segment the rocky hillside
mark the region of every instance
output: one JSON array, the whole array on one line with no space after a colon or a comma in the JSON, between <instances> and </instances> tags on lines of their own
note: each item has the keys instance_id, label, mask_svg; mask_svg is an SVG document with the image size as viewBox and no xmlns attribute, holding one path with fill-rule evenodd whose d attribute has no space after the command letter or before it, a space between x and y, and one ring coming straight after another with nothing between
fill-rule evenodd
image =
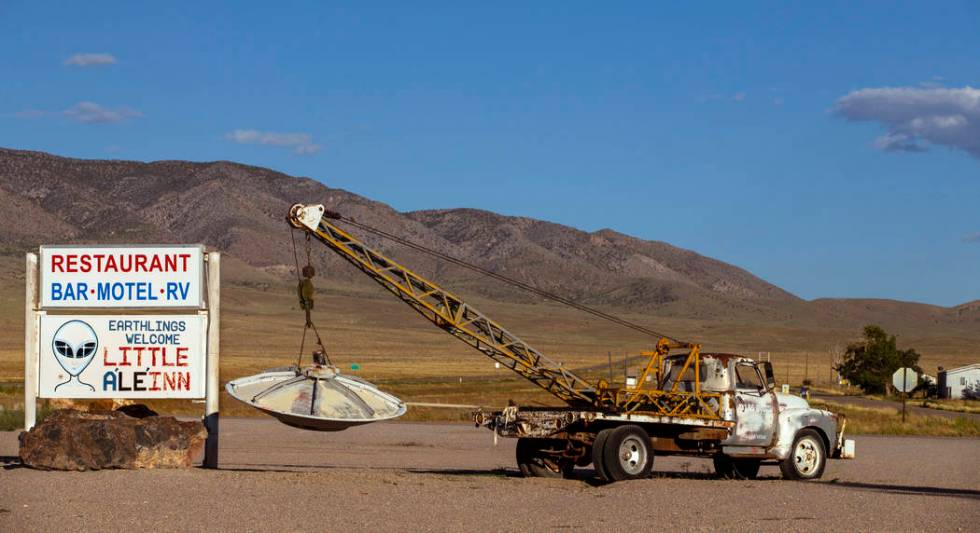
<instances>
[{"instance_id":1,"label":"rocky hillside","mask_svg":"<svg viewBox=\"0 0 980 533\"><path fill-rule=\"evenodd\" d=\"M473 209L455 209L411 212L404 216L421 223L451 244L454 253L480 265L489 266L502 273L578 300L611 306L663 311L696 316L751 313L770 316L784 314L801 302L797 297L739 268L663 242L642 240L607 229L589 233L558 224L522 217L510 217Z\"/></svg>"}]
</instances>

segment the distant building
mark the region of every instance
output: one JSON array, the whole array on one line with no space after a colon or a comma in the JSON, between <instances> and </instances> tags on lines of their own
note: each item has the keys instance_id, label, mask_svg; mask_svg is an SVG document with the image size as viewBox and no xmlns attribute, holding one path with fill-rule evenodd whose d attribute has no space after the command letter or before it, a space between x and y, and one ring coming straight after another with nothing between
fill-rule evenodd
<instances>
[{"instance_id":1,"label":"distant building","mask_svg":"<svg viewBox=\"0 0 980 533\"><path fill-rule=\"evenodd\" d=\"M941 398L952 399L964 399L964 391L970 389L975 394L980 394L980 363L976 363L969 365L947 370L940 367L938 374L938 395Z\"/></svg>"}]
</instances>

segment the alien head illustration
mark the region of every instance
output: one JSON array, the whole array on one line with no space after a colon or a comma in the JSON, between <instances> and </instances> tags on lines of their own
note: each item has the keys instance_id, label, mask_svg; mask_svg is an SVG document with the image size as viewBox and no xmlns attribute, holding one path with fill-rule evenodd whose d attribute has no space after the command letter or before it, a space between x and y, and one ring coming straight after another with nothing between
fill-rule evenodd
<instances>
[{"instance_id":1,"label":"alien head illustration","mask_svg":"<svg viewBox=\"0 0 980 533\"><path fill-rule=\"evenodd\" d=\"M94 329L88 324L80 320L71 320L61 325L54 335L52 344L53 352L59 364L70 376L69 380L59 385L55 389L74 380L79 384L94 390L91 385L81 382L78 377L93 360L98 348L99 341Z\"/></svg>"}]
</instances>

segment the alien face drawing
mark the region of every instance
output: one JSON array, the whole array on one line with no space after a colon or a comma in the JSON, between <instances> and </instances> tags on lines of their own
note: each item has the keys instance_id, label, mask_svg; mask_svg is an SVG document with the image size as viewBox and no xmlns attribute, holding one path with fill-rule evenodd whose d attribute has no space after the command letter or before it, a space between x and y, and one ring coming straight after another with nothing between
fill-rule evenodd
<instances>
[{"instance_id":1,"label":"alien face drawing","mask_svg":"<svg viewBox=\"0 0 980 533\"><path fill-rule=\"evenodd\" d=\"M92 361L97 351L99 343L97 335L90 325L80 320L71 320L63 324L54 334L52 346L54 355L59 364L70 376L69 380L57 386L55 390L73 380L79 385L95 390L91 385L81 382L79 376Z\"/></svg>"}]
</instances>

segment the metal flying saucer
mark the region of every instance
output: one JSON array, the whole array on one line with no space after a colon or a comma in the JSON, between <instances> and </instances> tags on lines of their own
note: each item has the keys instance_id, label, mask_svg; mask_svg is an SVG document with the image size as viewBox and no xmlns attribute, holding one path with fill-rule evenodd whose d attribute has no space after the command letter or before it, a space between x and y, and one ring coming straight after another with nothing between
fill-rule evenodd
<instances>
[{"instance_id":1,"label":"metal flying saucer","mask_svg":"<svg viewBox=\"0 0 980 533\"><path fill-rule=\"evenodd\" d=\"M291 426L318 431L339 431L354 426L396 418L406 413L406 406L400 399L379 390L372 384L353 376L342 375L333 367L316 365L299 370L295 368L269 370L256 375L240 378L227 383L226 390L232 397L266 413Z\"/></svg>"}]
</instances>

